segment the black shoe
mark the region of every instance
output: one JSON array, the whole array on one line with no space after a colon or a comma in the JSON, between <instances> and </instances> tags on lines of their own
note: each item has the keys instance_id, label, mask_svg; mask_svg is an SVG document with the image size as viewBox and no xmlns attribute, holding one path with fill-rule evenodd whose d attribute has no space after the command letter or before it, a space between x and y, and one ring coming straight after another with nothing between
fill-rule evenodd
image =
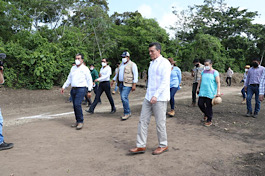
<instances>
[{"instance_id":1,"label":"black shoe","mask_svg":"<svg viewBox=\"0 0 265 176\"><path fill-rule=\"evenodd\" d=\"M94 112L88 109L89 110L84 110L90 114L94 114Z\"/></svg>"},{"instance_id":2,"label":"black shoe","mask_svg":"<svg viewBox=\"0 0 265 176\"><path fill-rule=\"evenodd\" d=\"M13 143L7 143L3 142L0 146L0 150L5 150L13 148L14 144L13 146Z\"/></svg>"},{"instance_id":3,"label":"black shoe","mask_svg":"<svg viewBox=\"0 0 265 176\"><path fill-rule=\"evenodd\" d=\"M256 118L258 117L258 113L255 112L253 116L251 117Z\"/></svg>"},{"instance_id":4,"label":"black shoe","mask_svg":"<svg viewBox=\"0 0 265 176\"><path fill-rule=\"evenodd\" d=\"M252 115L252 112L248 111L247 112L246 116L249 117L253 116Z\"/></svg>"},{"instance_id":5,"label":"black shoe","mask_svg":"<svg viewBox=\"0 0 265 176\"><path fill-rule=\"evenodd\" d=\"M116 109L114 109L109 113L114 114L116 111Z\"/></svg>"}]
</instances>

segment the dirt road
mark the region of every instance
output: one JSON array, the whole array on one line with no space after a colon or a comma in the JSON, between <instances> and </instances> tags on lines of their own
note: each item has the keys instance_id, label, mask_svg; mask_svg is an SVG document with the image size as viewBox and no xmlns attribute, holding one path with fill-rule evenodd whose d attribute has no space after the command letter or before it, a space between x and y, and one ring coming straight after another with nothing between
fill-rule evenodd
<instances>
[{"instance_id":1,"label":"dirt road","mask_svg":"<svg viewBox=\"0 0 265 176\"><path fill-rule=\"evenodd\" d=\"M189 106L191 98L191 88L185 85L176 95L176 117L167 119L167 127L169 147L169 151L159 156L152 156L152 152L157 146L157 140L154 117L150 123L146 154L128 156L128 149L135 146L138 120L145 92L144 88L137 88L136 92L130 93L130 101L133 117L126 121L120 121L119 117L123 112L119 94L114 95L114 99L117 109L117 113L109 115L110 107L105 95L102 96L103 104L97 106L93 115L85 113L85 124L83 129L78 131L70 127L74 120L72 105L65 102L68 97L69 88L65 95L60 95L58 87L51 90L15 90L0 88L1 97L0 104L4 118L4 134L6 142L14 142L15 146L12 150L0 151L0 176L29 176L33 175L40 176L63 176L67 175L76 176L123 176L182 175L197 175L201 176L214 175L265 175L265 140L264 116L265 106L262 102L260 116L256 119L245 117L246 105L241 104L240 87L222 87L223 103L214 107L213 126L206 128L200 122L202 115L198 107L193 108ZM87 107L83 106L83 110Z\"/></svg>"}]
</instances>

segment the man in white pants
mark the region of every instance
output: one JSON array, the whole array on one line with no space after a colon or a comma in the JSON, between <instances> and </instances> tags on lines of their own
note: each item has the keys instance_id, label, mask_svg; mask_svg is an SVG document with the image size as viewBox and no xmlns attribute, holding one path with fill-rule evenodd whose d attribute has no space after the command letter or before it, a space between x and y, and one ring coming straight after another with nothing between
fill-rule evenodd
<instances>
[{"instance_id":1,"label":"man in white pants","mask_svg":"<svg viewBox=\"0 0 265 176\"><path fill-rule=\"evenodd\" d=\"M168 150L167 136L166 129L166 116L167 102L170 98L170 83L171 65L167 59L166 59L160 54L161 50L161 45L158 43L151 43L149 46L149 54L152 60L149 67L148 74L148 85L146 94L145 98L143 102L142 109L138 126L138 130L136 148L131 149L128 151L132 154L144 153L146 150L146 144L148 128L150 121L152 113L154 114L155 118L159 145L157 149L151 154L156 155L163 153Z\"/></svg>"}]
</instances>

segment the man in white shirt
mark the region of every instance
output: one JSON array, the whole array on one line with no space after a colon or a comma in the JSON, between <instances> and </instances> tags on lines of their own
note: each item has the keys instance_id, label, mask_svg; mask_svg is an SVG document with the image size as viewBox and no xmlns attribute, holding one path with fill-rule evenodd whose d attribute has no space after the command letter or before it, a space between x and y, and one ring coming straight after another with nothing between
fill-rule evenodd
<instances>
[{"instance_id":1,"label":"man in white shirt","mask_svg":"<svg viewBox=\"0 0 265 176\"><path fill-rule=\"evenodd\" d=\"M67 88L70 84L72 88L71 91L71 95L76 119L76 123L71 126L76 128L78 130L82 129L83 125L83 120L84 122L82 108L81 104L83 99L86 94L86 92L89 99L91 96L91 92L93 84L92 78L90 72L90 70L84 64L83 59L84 59L82 54L77 54L75 57L75 63L76 65L72 67L67 79L63 86L61 90L62 95L63 94L66 87Z\"/></svg>"},{"instance_id":2,"label":"man in white shirt","mask_svg":"<svg viewBox=\"0 0 265 176\"><path fill-rule=\"evenodd\" d=\"M111 86L115 83L114 82L115 80L118 84L120 92L120 94L124 110L124 114L125 115L121 116L121 120L127 120L130 116L131 118L131 112L129 104L129 98L128 98L130 91L135 91L136 87L136 83L138 82L138 72L137 65L133 62L130 60L130 56L129 52L125 51L124 51L121 56L122 58L122 62L118 69L118 71L112 81Z\"/></svg>"},{"instance_id":3,"label":"man in white shirt","mask_svg":"<svg viewBox=\"0 0 265 176\"><path fill-rule=\"evenodd\" d=\"M111 93L110 80L110 76L112 73L110 66L108 64L108 60L105 58L101 61L102 67L100 70L99 78L96 79L95 82L99 82L98 93L97 93L94 101L88 110L85 111L91 114L95 113L94 112L94 110L98 103L103 92L105 92L109 101L111 105L111 111L110 113L112 114L116 112L116 110L113 99Z\"/></svg>"},{"instance_id":4,"label":"man in white shirt","mask_svg":"<svg viewBox=\"0 0 265 176\"><path fill-rule=\"evenodd\" d=\"M0 110L0 150L5 150L13 148L13 143L7 143L4 141L4 137L2 133L3 123L3 117L1 111L1 107ZM4 82L4 75L3 71L4 67L0 64L0 84L3 84ZM1 57L5 57L6 55L2 53L1 52ZM2 62L0 60L0 63Z\"/></svg>"},{"instance_id":5,"label":"man in white shirt","mask_svg":"<svg viewBox=\"0 0 265 176\"><path fill-rule=\"evenodd\" d=\"M161 45L158 43L151 43L149 46L149 54L152 60L149 67L148 74L149 75L148 80L148 85L146 94L145 98L143 102L142 109L138 126L138 130L136 148L131 149L128 151L132 154L144 153L146 150L146 143L147 137L148 127L152 113L153 111L155 118L159 145L157 149L151 154L156 155L163 153L168 150L167 136L166 129L166 115L167 103L170 99L170 83L171 65L167 59L166 59L160 54L161 50Z\"/></svg>"}]
</instances>

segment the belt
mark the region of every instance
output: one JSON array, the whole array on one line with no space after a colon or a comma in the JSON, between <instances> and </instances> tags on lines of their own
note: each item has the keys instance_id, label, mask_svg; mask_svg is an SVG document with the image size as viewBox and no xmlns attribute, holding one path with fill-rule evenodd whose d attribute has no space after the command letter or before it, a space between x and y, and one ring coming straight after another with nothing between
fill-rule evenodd
<instances>
[{"instance_id":1,"label":"belt","mask_svg":"<svg viewBox=\"0 0 265 176\"><path fill-rule=\"evenodd\" d=\"M87 88L85 87L72 87L72 89L76 89L83 88Z\"/></svg>"},{"instance_id":2,"label":"belt","mask_svg":"<svg viewBox=\"0 0 265 176\"><path fill-rule=\"evenodd\" d=\"M249 84L254 87L259 87L259 84Z\"/></svg>"}]
</instances>

